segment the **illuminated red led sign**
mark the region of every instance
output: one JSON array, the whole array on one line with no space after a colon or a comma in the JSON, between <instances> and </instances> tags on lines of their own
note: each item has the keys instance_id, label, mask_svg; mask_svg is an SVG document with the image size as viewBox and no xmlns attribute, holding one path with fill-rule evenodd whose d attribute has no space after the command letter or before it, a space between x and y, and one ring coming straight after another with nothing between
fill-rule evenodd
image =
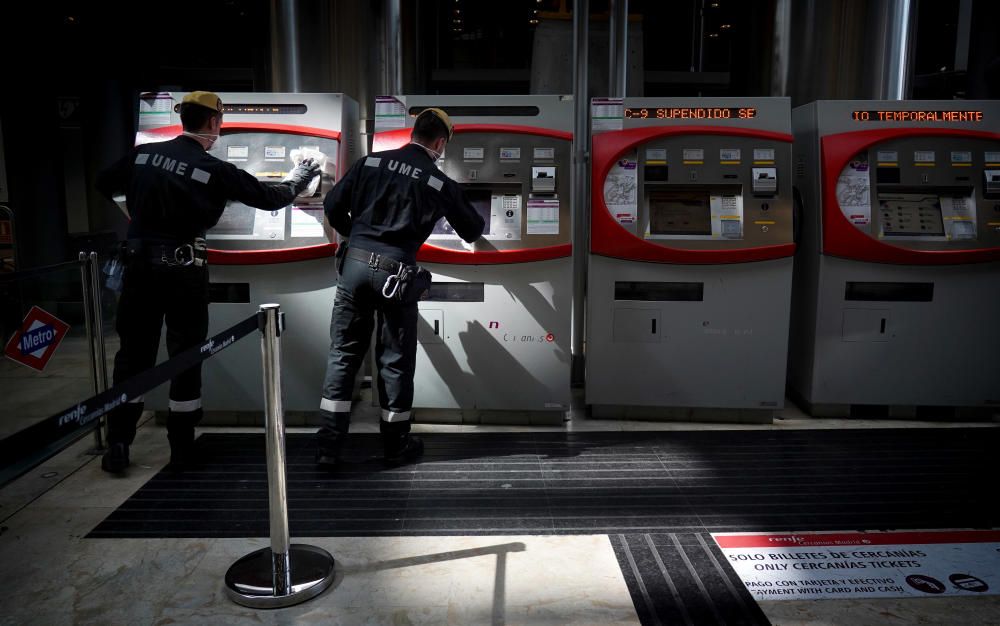
<instances>
[{"instance_id":1,"label":"illuminated red led sign","mask_svg":"<svg viewBox=\"0 0 1000 626\"><path fill-rule=\"evenodd\" d=\"M223 104L223 113L228 114L248 114L255 115L264 114L305 114L307 111L307 106L300 104Z\"/></svg>"},{"instance_id":2,"label":"illuminated red led sign","mask_svg":"<svg viewBox=\"0 0 1000 626\"><path fill-rule=\"evenodd\" d=\"M624 118L629 119L689 119L706 120L729 119L751 119L757 117L757 109L750 107L674 107L652 108L643 107L639 108L624 108Z\"/></svg>"},{"instance_id":3,"label":"illuminated red led sign","mask_svg":"<svg viewBox=\"0 0 1000 626\"><path fill-rule=\"evenodd\" d=\"M971 122L978 123L983 121L984 117L983 111L934 110L928 111L884 110L854 110L852 114L853 121L868 122Z\"/></svg>"}]
</instances>

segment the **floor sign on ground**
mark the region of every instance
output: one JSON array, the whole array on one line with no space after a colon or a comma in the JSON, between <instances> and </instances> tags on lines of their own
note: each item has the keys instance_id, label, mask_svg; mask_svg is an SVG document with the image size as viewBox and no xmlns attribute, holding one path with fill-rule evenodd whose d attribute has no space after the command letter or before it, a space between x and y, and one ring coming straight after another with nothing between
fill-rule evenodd
<instances>
[{"instance_id":1,"label":"floor sign on ground","mask_svg":"<svg viewBox=\"0 0 1000 626\"><path fill-rule=\"evenodd\" d=\"M1000 531L952 531L779 533L714 533L713 537L747 588L757 600L794 600L806 598L870 598L995 595L1000 594Z\"/></svg>"}]
</instances>

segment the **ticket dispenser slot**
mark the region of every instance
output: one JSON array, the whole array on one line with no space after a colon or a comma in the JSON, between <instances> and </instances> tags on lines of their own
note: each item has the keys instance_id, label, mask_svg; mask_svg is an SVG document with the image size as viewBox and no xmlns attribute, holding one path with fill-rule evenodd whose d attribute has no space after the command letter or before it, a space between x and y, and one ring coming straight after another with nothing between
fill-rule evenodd
<instances>
[{"instance_id":1,"label":"ticket dispenser slot","mask_svg":"<svg viewBox=\"0 0 1000 626\"><path fill-rule=\"evenodd\" d=\"M752 191L755 196L774 196L777 192L777 169L773 167L754 167L752 170Z\"/></svg>"},{"instance_id":2,"label":"ticket dispenser slot","mask_svg":"<svg viewBox=\"0 0 1000 626\"><path fill-rule=\"evenodd\" d=\"M546 194L555 193L556 187L556 166L532 166L531 191L534 193L542 193Z\"/></svg>"},{"instance_id":3,"label":"ticket dispenser slot","mask_svg":"<svg viewBox=\"0 0 1000 626\"><path fill-rule=\"evenodd\" d=\"M643 170L645 183L663 183L668 182L669 174L669 170L667 165L646 165Z\"/></svg>"},{"instance_id":4,"label":"ticket dispenser slot","mask_svg":"<svg viewBox=\"0 0 1000 626\"><path fill-rule=\"evenodd\" d=\"M996 169L992 170L984 170L984 196L991 198L1000 198L1000 169Z\"/></svg>"}]
</instances>

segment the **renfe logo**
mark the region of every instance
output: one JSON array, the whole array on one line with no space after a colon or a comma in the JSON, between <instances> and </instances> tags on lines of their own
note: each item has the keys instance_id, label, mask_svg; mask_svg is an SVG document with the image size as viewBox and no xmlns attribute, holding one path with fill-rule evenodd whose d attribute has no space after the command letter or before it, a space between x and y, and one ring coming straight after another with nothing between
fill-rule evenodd
<instances>
[{"instance_id":1,"label":"renfe logo","mask_svg":"<svg viewBox=\"0 0 1000 626\"><path fill-rule=\"evenodd\" d=\"M35 305L28 313L18 332L14 333L7 343L4 352L8 358L38 371L43 371L69 329L67 324Z\"/></svg>"}]
</instances>

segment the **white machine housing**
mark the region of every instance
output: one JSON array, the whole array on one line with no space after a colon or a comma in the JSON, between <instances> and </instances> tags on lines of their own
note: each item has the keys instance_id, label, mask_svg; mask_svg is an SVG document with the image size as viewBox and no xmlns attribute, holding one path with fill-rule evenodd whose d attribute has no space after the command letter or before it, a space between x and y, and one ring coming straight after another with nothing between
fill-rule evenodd
<instances>
[{"instance_id":1,"label":"white machine housing","mask_svg":"<svg viewBox=\"0 0 1000 626\"><path fill-rule=\"evenodd\" d=\"M595 417L771 421L774 410L783 407L793 248L790 111L788 98L625 98L620 128L594 134L592 156L592 223L587 292L586 401Z\"/></svg>"},{"instance_id":2,"label":"white machine housing","mask_svg":"<svg viewBox=\"0 0 1000 626\"><path fill-rule=\"evenodd\" d=\"M570 170L572 147L573 102L569 96L382 96L377 101L374 152L407 144L416 115L427 106L443 108L456 126L439 168L464 187L467 196L488 222L485 235L468 250L443 220L418 254L418 263L432 272L434 281L427 298L419 302L418 352L415 379L414 415L418 421L478 423L482 422L561 423L570 406L571 237Z\"/></svg>"},{"instance_id":3,"label":"white machine housing","mask_svg":"<svg viewBox=\"0 0 1000 626\"><path fill-rule=\"evenodd\" d=\"M1000 407L1000 195L1000 103L993 101L819 101L793 110L796 163L795 185L804 205L801 244L796 257L789 379L790 391L816 415L942 416L995 411Z\"/></svg>"}]
</instances>

